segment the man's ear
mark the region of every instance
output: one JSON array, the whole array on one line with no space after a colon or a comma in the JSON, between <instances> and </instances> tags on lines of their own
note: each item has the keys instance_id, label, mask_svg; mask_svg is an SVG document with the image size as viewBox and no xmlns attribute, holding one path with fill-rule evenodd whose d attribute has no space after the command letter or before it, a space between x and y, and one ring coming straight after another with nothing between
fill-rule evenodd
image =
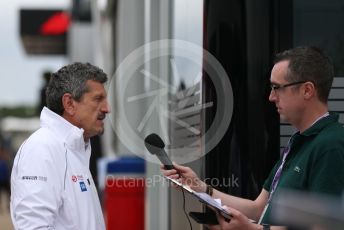
<instances>
[{"instance_id":1,"label":"man's ear","mask_svg":"<svg viewBox=\"0 0 344 230\"><path fill-rule=\"evenodd\" d=\"M71 94L69 93L65 93L62 97L62 102L64 109L64 113L65 113L70 116L73 116L75 112L75 107L73 98Z\"/></svg>"},{"instance_id":2,"label":"man's ear","mask_svg":"<svg viewBox=\"0 0 344 230\"><path fill-rule=\"evenodd\" d=\"M305 83L304 84L304 97L307 101L308 100L316 95L316 92L314 84L311 82L307 82Z\"/></svg>"}]
</instances>

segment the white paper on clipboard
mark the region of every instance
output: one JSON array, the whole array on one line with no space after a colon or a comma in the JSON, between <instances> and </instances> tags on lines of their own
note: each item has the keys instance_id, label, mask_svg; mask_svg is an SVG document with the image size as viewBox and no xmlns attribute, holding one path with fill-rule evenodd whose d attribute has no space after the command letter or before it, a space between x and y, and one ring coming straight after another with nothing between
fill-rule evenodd
<instances>
[{"instance_id":1,"label":"white paper on clipboard","mask_svg":"<svg viewBox=\"0 0 344 230\"><path fill-rule=\"evenodd\" d=\"M199 193L191 189L189 186L185 185L174 179L170 178L164 176L167 180L177 185L186 191L194 196L201 202L213 208L214 208L220 212L222 216L223 216L227 219L231 219L231 215L227 210L222 207L221 202L219 202L212 198L212 197L205 193Z\"/></svg>"}]
</instances>

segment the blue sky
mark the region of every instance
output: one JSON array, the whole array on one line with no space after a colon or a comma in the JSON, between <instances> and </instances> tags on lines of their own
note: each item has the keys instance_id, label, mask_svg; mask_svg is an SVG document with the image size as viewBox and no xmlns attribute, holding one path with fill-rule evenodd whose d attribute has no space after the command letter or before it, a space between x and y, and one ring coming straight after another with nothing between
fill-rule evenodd
<instances>
[{"instance_id":1,"label":"blue sky","mask_svg":"<svg viewBox=\"0 0 344 230\"><path fill-rule=\"evenodd\" d=\"M48 0L0 0L0 26L1 30L0 43L0 106L36 105L38 103L39 95L39 91L43 83L41 75L46 70L50 70L54 71L58 69L67 62L66 57L61 56L57 57L41 56L29 56L26 54L20 41L19 32L19 8L68 8L70 0L46 1Z\"/></svg>"}]
</instances>

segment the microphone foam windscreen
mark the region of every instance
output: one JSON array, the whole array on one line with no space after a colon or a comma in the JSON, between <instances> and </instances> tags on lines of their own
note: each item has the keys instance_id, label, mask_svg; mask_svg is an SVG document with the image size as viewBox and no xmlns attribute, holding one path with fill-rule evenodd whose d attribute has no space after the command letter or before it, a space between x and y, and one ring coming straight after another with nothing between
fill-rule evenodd
<instances>
[{"instance_id":1,"label":"microphone foam windscreen","mask_svg":"<svg viewBox=\"0 0 344 230\"><path fill-rule=\"evenodd\" d=\"M144 141L146 146L149 151L150 151L151 146L152 147L154 147L162 149L166 146L165 145L163 141L157 134L153 133L149 135L145 138L145 140Z\"/></svg>"}]
</instances>

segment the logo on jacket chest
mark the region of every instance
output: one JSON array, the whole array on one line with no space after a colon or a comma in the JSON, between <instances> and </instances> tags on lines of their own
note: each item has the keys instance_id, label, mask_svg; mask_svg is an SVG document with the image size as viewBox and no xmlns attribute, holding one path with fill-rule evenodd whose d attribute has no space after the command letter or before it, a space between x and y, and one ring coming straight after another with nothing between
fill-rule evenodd
<instances>
[{"instance_id":1,"label":"logo on jacket chest","mask_svg":"<svg viewBox=\"0 0 344 230\"><path fill-rule=\"evenodd\" d=\"M80 181L79 183L81 191L83 192L87 191L86 184L85 185L84 181Z\"/></svg>"},{"instance_id":2,"label":"logo on jacket chest","mask_svg":"<svg viewBox=\"0 0 344 230\"><path fill-rule=\"evenodd\" d=\"M84 176L80 174L73 174L71 177L72 182L77 186L78 185L80 186L78 186L81 192L83 192L87 191L86 180L87 178L87 182L90 186L90 180L86 177L88 176Z\"/></svg>"},{"instance_id":3,"label":"logo on jacket chest","mask_svg":"<svg viewBox=\"0 0 344 230\"><path fill-rule=\"evenodd\" d=\"M72 175L71 179L72 179L73 182L81 181L85 180L84 179L82 175Z\"/></svg>"}]
</instances>

